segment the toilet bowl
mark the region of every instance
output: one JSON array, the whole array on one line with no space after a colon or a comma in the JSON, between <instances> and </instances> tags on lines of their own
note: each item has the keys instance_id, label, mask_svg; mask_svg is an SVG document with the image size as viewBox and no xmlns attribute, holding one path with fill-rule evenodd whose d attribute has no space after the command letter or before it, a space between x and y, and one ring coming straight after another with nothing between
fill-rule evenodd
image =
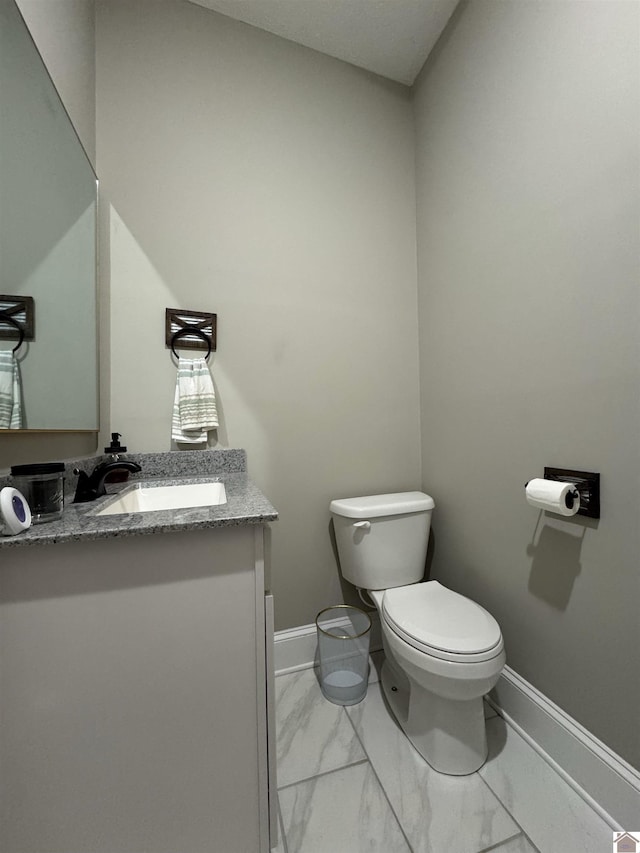
<instances>
[{"instance_id":1,"label":"toilet bowl","mask_svg":"<svg viewBox=\"0 0 640 853\"><path fill-rule=\"evenodd\" d=\"M435 581L422 582L433 501L427 494L410 492L331 501L331 509L342 573L346 580L367 591L379 612L386 658L382 672L382 687L390 708L412 744L436 771L452 775L464 775L475 772L486 760L487 750L483 696L494 686L506 662L503 639L497 621L478 604Z\"/></svg>"},{"instance_id":2,"label":"toilet bowl","mask_svg":"<svg viewBox=\"0 0 640 853\"><path fill-rule=\"evenodd\" d=\"M393 664L383 674L383 688L394 713L414 746L437 771L453 775L465 775L478 769L486 761L487 749L482 697L495 685L506 661L503 640L497 622L479 605L434 581L429 581L411 586L370 592L380 614L384 647ZM406 678L398 678L399 670ZM408 696L397 696L404 691Z\"/></svg>"}]
</instances>

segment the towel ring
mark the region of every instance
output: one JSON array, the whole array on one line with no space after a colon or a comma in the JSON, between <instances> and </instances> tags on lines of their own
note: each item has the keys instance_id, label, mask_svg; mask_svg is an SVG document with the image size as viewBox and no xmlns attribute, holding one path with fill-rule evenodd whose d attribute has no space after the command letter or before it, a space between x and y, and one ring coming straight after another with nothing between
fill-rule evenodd
<instances>
[{"instance_id":1,"label":"towel ring","mask_svg":"<svg viewBox=\"0 0 640 853\"><path fill-rule=\"evenodd\" d=\"M0 322L5 322L13 326L18 330L19 334L19 338L18 342L12 351L15 353L20 347L24 341L25 333L24 329L11 315L4 311L0 311Z\"/></svg>"},{"instance_id":2,"label":"towel ring","mask_svg":"<svg viewBox=\"0 0 640 853\"><path fill-rule=\"evenodd\" d=\"M204 359L208 360L212 350L211 340L207 334L202 330L198 328L187 328L185 327L174 333L171 339L171 349L176 358L180 358L175 349L175 343L180 338L189 335L195 335L207 343L207 353Z\"/></svg>"}]
</instances>

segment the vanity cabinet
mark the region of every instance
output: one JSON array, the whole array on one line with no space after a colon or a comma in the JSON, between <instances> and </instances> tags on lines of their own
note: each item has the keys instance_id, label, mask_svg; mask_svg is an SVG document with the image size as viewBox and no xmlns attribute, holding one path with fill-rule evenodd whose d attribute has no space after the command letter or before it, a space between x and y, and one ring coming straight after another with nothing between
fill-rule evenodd
<instances>
[{"instance_id":1,"label":"vanity cabinet","mask_svg":"<svg viewBox=\"0 0 640 853\"><path fill-rule=\"evenodd\" d=\"M267 524L244 525L6 549L2 552L0 574L0 852L12 853L267 853L269 846L269 798L268 735L264 555Z\"/></svg>"}]
</instances>

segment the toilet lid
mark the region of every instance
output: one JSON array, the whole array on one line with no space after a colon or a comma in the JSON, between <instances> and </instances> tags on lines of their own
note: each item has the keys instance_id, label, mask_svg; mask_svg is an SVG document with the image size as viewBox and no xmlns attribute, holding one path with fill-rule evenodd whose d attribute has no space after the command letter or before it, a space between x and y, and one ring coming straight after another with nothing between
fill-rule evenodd
<instances>
[{"instance_id":1,"label":"toilet lid","mask_svg":"<svg viewBox=\"0 0 640 853\"><path fill-rule=\"evenodd\" d=\"M498 623L484 608L467 598L446 588L435 580L386 590L383 601L383 613L390 627L409 643L416 646L454 654L472 655L485 653L494 650L502 644L502 637Z\"/></svg>"}]
</instances>

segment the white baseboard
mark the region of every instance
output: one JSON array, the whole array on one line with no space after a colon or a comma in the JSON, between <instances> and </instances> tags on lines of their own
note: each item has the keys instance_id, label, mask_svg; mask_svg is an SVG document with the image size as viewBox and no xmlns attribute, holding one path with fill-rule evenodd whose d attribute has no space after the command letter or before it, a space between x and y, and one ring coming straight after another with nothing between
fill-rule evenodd
<instances>
[{"instance_id":1,"label":"white baseboard","mask_svg":"<svg viewBox=\"0 0 640 853\"><path fill-rule=\"evenodd\" d=\"M500 715L528 741L551 766L615 829L632 829L637 824L640 813L640 773L514 671L507 665L488 700Z\"/></svg>"},{"instance_id":2,"label":"white baseboard","mask_svg":"<svg viewBox=\"0 0 640 853\"><path fill-rule=\"evenodd\" d=\"M313 667L316 655L317 645L316 625L312 624L287 630L276 632L274 658L276 675L286 674ZM370 651L375 651L382 648L380 625L377 612L369 612L372 623L371 630Z\"/></svg>"},{"instance_id":3,"label":"white baseboard","mask_svg":"<svg viewBox=\"0 0 640 853\"><path fill-rule=\"evenodd\" d=\"M640 773L632 767L507 665L488 700L496 710L567 782L614 829L634 829L640 814ZM317 650L316 628L314 624L275 633L275 675L281 675L313 667ZM372 614L371 652L382 648L380 624L377 612Z\"/></svg>"}]
</instances>

